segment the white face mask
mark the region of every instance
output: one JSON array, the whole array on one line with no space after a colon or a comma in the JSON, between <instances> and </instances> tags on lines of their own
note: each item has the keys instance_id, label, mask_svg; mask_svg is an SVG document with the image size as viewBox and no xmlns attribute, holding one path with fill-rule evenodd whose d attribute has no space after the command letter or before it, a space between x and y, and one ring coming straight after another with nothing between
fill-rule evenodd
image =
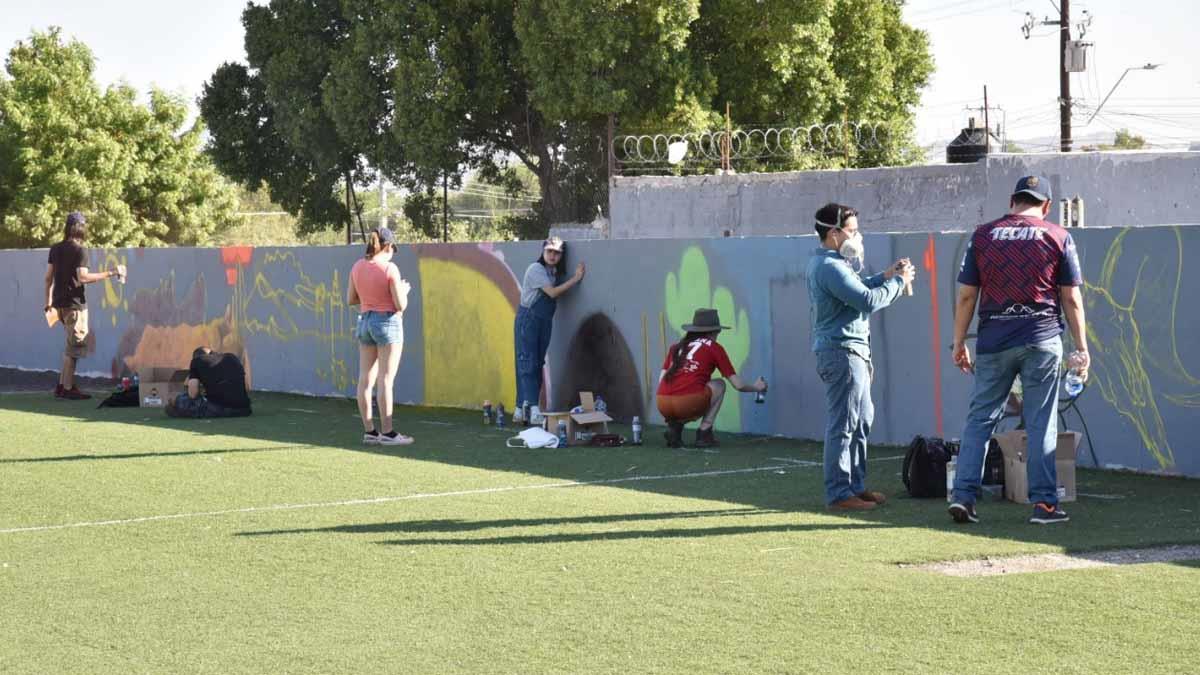
<instances>
[{"instance_id":1,"label":"white face mask","mask_svg":"<svg viewBox=\"0 0 1200 675\"><path fill-rule=\"evenodd\" d=\"M865 250L861 234L856 232L852 235L848 235L847 239L843 242L839 248L839 254L843 257L849 260L862 260L865 254Z\"/></svg>"}]
</instances>

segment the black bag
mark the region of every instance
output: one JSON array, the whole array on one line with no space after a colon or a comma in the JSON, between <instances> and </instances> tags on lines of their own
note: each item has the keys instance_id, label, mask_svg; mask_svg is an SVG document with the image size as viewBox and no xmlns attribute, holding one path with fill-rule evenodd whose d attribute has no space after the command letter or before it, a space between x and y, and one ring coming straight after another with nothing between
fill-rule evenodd
<instances>
[{"instance_id":1,"label":"black bag","mask_svg":"<svg viewBox=\"0 0 1200 675\"><path fill-rule=\"evenodd\" d=\"M99 403L98 408L105 407L138 407L140 404L138 387L132 387L116 391Z\"/></svg>"},{"instance_id":2,"label":"black bag","mask_svg":"<svg viewBox=\"0 0 1200 675\"><path fill-rule=\"evenodd\" d=\"M934 437L928 438L918 435L911 442L902 464L902 479L910 495L917 498L946 497L946 467L954 452L950 445L942 439Z\"/></svg>"},{"instance_id":3,"label":"black bag","mask_svg":"<svg viewBox=\"0 0 1200 675\"><path fill-rule=\"evenodd\" d=\"M1003 455L997 440L993 436L988 442L985 456L984 471L981 484L990 486L994 485L1003 486L1005 481L1005 468Z\"/></svg>"}]
</instances>

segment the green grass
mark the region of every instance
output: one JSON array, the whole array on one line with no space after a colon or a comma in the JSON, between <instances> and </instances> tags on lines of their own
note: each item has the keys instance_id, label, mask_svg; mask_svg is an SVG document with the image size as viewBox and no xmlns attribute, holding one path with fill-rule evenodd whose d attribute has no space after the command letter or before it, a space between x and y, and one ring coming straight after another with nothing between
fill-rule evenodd
<instances>
[{"instance_id":1,"label":"green grass","mask_svg":"<svg viewBox=\"0 0 1200 675\"><path fill-rule=\"evenodd\" d=\"M725 436L719 454L666 450L655 428L645 448L514 450L474 412L399 408L398 427L419 440L407 449L363 448L352 402L258 394L253 418L215 421L173 420L143 409L95 409L95 402L62 402L40 395L0 395L0 653L0 672L775 672L1195 672L1200 655L1194 620L1200 615L1200 566L1194 563L1144 565L969 579L951 578L899 567L896 563L1200 541L1200 482L1081 470L1079 491L1124 499L1085 498L1067 506L1073 522L1052 528L1028 525L1025 505L981 503L982 524L965 528L949 522L943 501L903 499L896 460L873 460L870 485L895 497L880 511L847 518L822 509L820 468L807 467L548 488L539 486L781 466L777 457L819 461L816 445L781 439ZM173 515L182 517L98 525L102 521ZM14 532L17 528L80 523L86 526ZM879 459L900 454L899 448L874 448ZM337 505L351 499L415 497Z\"/></svg>"}]
</instances>

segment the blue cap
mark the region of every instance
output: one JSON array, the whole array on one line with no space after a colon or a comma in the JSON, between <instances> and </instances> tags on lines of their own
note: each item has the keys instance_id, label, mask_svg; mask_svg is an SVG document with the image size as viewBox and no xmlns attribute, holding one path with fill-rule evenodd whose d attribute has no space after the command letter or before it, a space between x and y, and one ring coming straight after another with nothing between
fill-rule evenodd
<instances>
[{"instance_id":1,"label":"blue cap","mask_svg":"<svg viewBox=\"0 0 1200 675\"><path fill-rule=\"evenodd\" d=\"M379 227L376 231L382 244L396 244L396 239L394 234L388 227Z\"/></svg>"},{"instance_id":2,"label":"blue cap","mask_svg":"<svg viewBox=\"0 0 1200 675\"><path fill-rule=\"evenodd\" d=\"M1013 195L1021 193L1027 194L1043 202L1052 200L1052 192L1050 182L1042 176L1035 175L1023 177L1017 182Z\"/></svg>"},{"instance_id":3,"label":"blue cap","mask_svg":"<svg viewBox=\"0 0 1200 675\"><path fill-rule=\"evenodd\" d=\"M86 223L86 220L84 216L81 212L76 211L70 213L67 218L66 223L68 227Z\"/></svg>"}]
</instances>

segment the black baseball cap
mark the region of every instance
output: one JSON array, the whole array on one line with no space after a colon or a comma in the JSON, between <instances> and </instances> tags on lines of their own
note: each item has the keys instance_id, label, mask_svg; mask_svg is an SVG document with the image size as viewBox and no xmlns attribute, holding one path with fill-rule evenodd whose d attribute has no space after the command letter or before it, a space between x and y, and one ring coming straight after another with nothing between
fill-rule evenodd
<instances>
[{"instance_id":1,"label":"black baseball cap","mask_svg":"<svg viewBox=\"0 0 1200 675\"><path fill-rule=\"evenodd\" d=\"M1022 193L1027 194L1043 202L1050 201L1052 197L1052 192L1050 182L1042 176L1033 175L1023 177L1017 182L1013 195Z\"/></svg>"}]
</instances>

